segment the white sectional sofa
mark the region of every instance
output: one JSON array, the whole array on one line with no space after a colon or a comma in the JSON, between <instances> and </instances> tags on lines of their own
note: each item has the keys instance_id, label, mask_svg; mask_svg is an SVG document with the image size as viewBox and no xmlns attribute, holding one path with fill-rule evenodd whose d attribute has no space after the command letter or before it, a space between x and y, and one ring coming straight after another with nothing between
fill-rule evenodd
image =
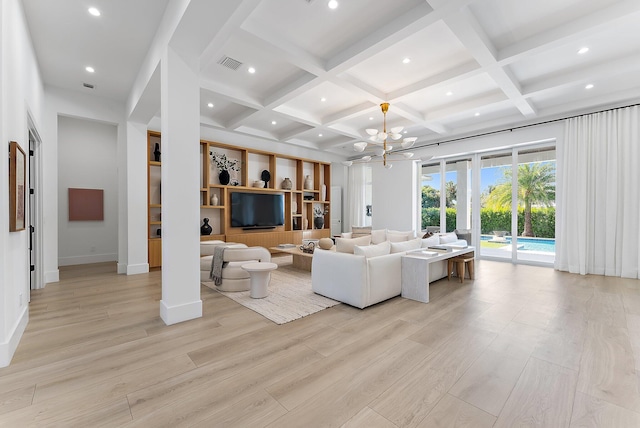
<instances>
[{"instance_id":1,"label":"white sectional sofa","mask_svg":"<svg viewBox=\"0 0 640 428\"><path fill-rule=\"evenodd\" d=\"M336 238L336 251L316 249L312 261L312 288L314 292L361 309L401 294L401 256L409 251L436 245L453 245L467 245L466 241L457 239L456 234L438 234L426 239L418 238L409 239L409 233L404 241L391 242L387 240L377 244L368 244L371 240L362 235L355 238ZM441 261L432 263L429 271L429 283L447 276L447 261Z\"/></svg>"}]
</instances>

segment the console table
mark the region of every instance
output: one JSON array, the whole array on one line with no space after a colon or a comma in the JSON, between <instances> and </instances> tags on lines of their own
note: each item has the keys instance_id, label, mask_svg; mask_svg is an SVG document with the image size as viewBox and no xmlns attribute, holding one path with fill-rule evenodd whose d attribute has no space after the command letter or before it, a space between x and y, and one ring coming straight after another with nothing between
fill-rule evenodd
<instances>
[{"instance_id":1,"label":"console table","mask_svg":"<svg viewBox=\"0 0 640 428\"><path fill-rule=\"evenodd\" d=\"M431 264L435 262L442 262L447 263L447 259L463 255L474 256L474 247L469 247L443 252L432 251L428 249L422 249L414 251L410 251L401 257L402 264L401 271L401 296L405 298L427 303L429 302L429 269ZM426 252L436 253L432 255L425 253Z\"/></svg>"}]
</instances>

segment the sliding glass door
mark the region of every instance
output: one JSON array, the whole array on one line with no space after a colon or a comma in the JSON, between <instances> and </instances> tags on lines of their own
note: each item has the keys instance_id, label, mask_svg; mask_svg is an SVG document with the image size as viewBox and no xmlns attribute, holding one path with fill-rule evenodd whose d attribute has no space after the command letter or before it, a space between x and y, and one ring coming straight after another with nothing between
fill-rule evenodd
<instances>
[{"instance_id":1,"label":"sliding glass door","mask_svg":"<svg viewBox=\"0 0 640 428\"><path fill-rule=\"evenodd\" d=\"M480 213L480 255L493 258L512 259L511 243L512 227L511 191L512 177L512 154L483 155L480 159L481 170L480 201L481 206Z\"/></svg>"},{"instance_id":2,"label":"sliding glass door","mask_svg":"<svg viewBox=\"0 0 640 428\"><path fill-rule=\"evenodd\" d=\"M553 146L515 148L501 152L477 154L467 157L443 160L423 165L421 179L422 195L422 229L448 231L465 229L472 231L472 244L477 246L477 254L486 258L552 264L555 258L555 186L556 152ZM472 176L476 184L472 187Z\"/></svg>"}]
</instances>

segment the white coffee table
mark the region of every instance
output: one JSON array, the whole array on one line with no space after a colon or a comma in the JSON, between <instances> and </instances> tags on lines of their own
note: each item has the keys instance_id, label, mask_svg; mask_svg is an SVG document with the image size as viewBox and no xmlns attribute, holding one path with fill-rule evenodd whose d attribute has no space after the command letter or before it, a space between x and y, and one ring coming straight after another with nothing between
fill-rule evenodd
<instances>
[{"instance_id":1,"label":"white coffee table","mask_svg":"<svg viewBox=\"0 0 640 428\"><path fill-rule=\"evenodd\" d=\"M278 265L274 263L266 262L254 262L242 264L241 268L250 273L250 298L263 298L268 296L268 286L270 279L270 271L277 269Z\"/></svg>"}]
</instances>

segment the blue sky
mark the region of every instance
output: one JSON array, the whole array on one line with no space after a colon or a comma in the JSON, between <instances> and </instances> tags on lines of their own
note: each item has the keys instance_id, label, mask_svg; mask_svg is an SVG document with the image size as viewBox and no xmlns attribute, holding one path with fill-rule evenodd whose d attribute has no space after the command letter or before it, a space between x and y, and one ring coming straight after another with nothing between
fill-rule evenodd
<instances>
[{"instance_id":1,"label":"blue sky","mask_svg":"<svg viewBox=\"0 0 640 428\"><path fill-rule=\"evenodd\" d=\"M502 171L502 167L481 168L481 193L485 191L489 185L496 184L503 176ZM431 174L432 180L428 181L423 181L422 185L428 185L440 191L440 173L435 173ZM452 181L456 183L456 171L446 172L445 181Z\"/></svg>"}]
</instances>

